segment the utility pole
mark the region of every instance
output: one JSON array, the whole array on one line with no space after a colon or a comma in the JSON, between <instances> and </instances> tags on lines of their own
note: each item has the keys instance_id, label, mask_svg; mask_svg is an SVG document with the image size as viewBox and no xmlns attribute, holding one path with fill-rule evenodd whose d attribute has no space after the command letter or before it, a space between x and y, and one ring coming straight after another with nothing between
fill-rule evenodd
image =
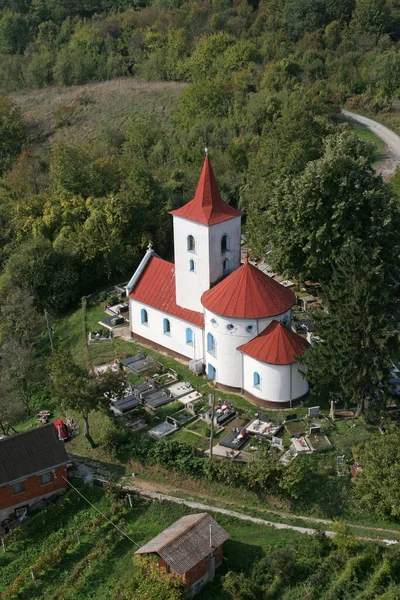
<instances>
[{"instance_id":1,"label":"utility pole","mask_svg":"<svg viewBox=\"0 0 400 600\"><path fill-rule=\"evenodd\" d=\"M49 323L48 316L49 318L49 313L48 313L45 308L44 313L46 321L47 329L49 337L51 348L52 352L54 352L53 340L52 339L51 329Z\"/></svg>"},{"instance_id":2,"label":"utility pole","mask_svg":"<svg viewBox=\"0 0 400 600\"><path fill-rule=\"evenodd\" d=\"M215 400L214 395L210 394L209 395L209 402L211 405L211 422L210 443L210 449L209 447L210 455L211 460L213 457L213 448L214 428L214 416L215 412L214 410L215 404Z\"/></svg>"}]
</instances>

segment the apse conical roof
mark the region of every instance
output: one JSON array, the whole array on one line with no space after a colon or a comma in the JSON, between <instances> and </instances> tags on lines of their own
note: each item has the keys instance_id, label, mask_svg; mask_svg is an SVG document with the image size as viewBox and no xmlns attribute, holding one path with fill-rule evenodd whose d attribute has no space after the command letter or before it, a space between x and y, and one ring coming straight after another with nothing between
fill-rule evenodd
<instances>
[{"instance_id":1,"label":"apse conical roof","mask_svg":"<svg viewBox=\"0 0 400 600\"><path fill-rule=\"evenodd\" d=\"M256 318L265 318L279 315L290 309L296 302L296 297L292 292L252 265L247 261L219 283L209 290L203 293L201 300L204 307L215 314L228 317L249 319Z\"/></svg>"},{"instance_id":2,"label":"apse conical roof","mask_svg":"<svg viewBox=\"0 0 400 600\"><path fill-rule=\"evenodd\" d=\"M238 347L238 350L260 362L269 364L282 365L293 364L297 362L296 356L302 355L310 346L306 340L284 326L279 321L273 320L263 332L249 342Z\"/></svg>"},{"instance_id":3,"label":"apse conical roof","mask_svg":"<svg viewBox=\"0 0 400 600\"><path fill-rule=\"evenodd\" d=\"M208 154L204 162L194 197L192 200L180 208L169 213L204 225L213 225L242 215L243 213L223 201L220 195Z\"/></svg>"}]
</instances>

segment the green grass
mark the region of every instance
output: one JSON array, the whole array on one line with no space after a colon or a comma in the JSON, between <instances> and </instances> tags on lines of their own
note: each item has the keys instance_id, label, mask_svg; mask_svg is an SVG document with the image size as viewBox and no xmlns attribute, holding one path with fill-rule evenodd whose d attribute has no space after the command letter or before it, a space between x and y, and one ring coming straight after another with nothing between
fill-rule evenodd
<instances>
[{"instance_id":1,"label":"green grass","mask_svg":"<svg viewBox=\"0 0 400 600\"><path fill-rule=\"evenodd\" d=\"M348 458L352 458L352 448L360 443L371 441L373 439L381 436L376 426L366 424L363 418L360 418L354 421L354 428L352 420L339 420L335 421L335 428L329 432L329 438L334 447L337 454L343 454Z\"/></svg>"},{"instance_id":2,"label":"green grass","mask_svg":"<svg viewBox=\"0 0 400 600\"><path fill-rule=\"evenodd\" d=\"M209 443L208 439L192 433L186 429L181 429L174 435L174 439L184 442L189 445L195 448L199 448L202 450L207 450L209 447Z\"/></svg>"},{"instance_id":3,"label":"green grass","mask_svg":"<svg viewBox=\"0 0 400 600\"><path fill-rule=\"evenodd\" d=\"M114 532L75 491L71 490L56 503L32 517L15 532L15 540L7 539L7 554L0 553L0 593L22 574L30 588L23 596L31 599L50 598L58 591L62 590L61 598L73 598L79 600L89 598L100 600L111 599L115 589L118 585L129 580L133 572L133 556L137 546L115 531L115 541L99 556L91 560L90 565L84 562L86 557L100 548L102 542L109 531ZM302 537L294 531L278 531L272 528L241 521L237 519L216 514L215 517L231 536L224 549L227 560L219 572L214 585L198 597L205 599L212 589L214 598L220 598L219 582L222 574L228 569L248 571L270 545L301 544ZM135 500L132 509L126 503L118 515L123 518L122 528L136 544L143 545L183 515L196 512L184 506L156 501L149 503ZM30 570L39 558L56 549L60 542L70 536L74 539L66 554L59 559L33 583L30 579ZM109 514L111 503L101 490L93 489L75 482L84 495L101 511ZM89 525L95 518L96 526ZM71 582L71 573L75 574Z\"/></svg>"},{"instance_id":4,"label":"green grass","mask_svg":"<svg viewBox=\"0 0 400 600\"><path fill-rule=\"evenodd\" d=\"M10 95L22 111L23 117L27 125L30 138L34 143L52 143L58 140L81 143L94 141L107 133L125 131L130 119L136 115L156 114L161 117L167 117L172 107L186 84L171 82L142 82L132 78L121 78L115 80L63 88L51 87L43 89L17 92ZM68 106L74 109L70 125L57 128L55 114L58 108ZM91 101L87 104L80 101L83 96Z\"/></svg>"}]
</instances>

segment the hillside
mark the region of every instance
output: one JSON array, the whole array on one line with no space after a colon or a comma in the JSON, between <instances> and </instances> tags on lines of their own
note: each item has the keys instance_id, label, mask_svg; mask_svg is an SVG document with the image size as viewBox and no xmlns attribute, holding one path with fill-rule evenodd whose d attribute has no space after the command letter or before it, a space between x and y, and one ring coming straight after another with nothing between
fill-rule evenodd
<instances>
[{"instance_id":1,"label":"hillside","mask_svg":"<svg viewBox=\"0 0 400 600\"><path fill-rule=\"evenodd\" d=\"M34 90L26 90L14 93L11 97L22 111L23 120L27 124L30 141L36 143L52 142L56 140L66 140L80 143L94 140L105 134L113 135L124 130L130 118L136 114L147 114L153 112L160 116L167 115L186 84L171 82L145 82L130 78L120 78L115 80L70 87L52 87Z\"/></svg>"}]
</instances>

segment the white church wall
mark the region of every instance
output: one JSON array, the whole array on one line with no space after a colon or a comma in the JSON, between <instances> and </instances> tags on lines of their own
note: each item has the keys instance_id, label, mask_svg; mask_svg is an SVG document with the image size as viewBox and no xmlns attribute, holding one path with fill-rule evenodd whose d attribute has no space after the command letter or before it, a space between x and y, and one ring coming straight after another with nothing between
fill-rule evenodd
<instances>
[{"instance_id":1,"label":"white church wall","mask_svg":"<svg viewBox=\"0 0 400 600\"><path fill-rule=\"evenodd\" d=\"M241 216L213 225L209 229L209 254L211 259L210 264L210 283L212 285L228 274L232 272L240 266L241 250ZM221 252L221 242L225 233L228 237L228 250ZM225 273L223 263L226 258L229 262L229 267Z\"/></svg>"},{"instance_id":2,"label":"white church wall","mask_svg":"<svg viewBox=\"0 0 400 600\"><path fill-rule=\"evenodd\" d=\"M199 312L203 311L200 299L203 292L209 289L210 285L210 273L209 266L210 262L209 247L209 227L193 222L173 215L174 239L174 251L176 294L176 301L178 305ZM189 251L187 247L187 239L189 235L193 235L195 242L195 251ZM194 261L194 272L190 272L190 260Z\"/></svg>"},{"instance_id":3,"label":"white church wall","mask_svg":"<svg viewBox=\"0 0 400 600\"><path fill-rule=\"evenodd\" d=\"M204 309L205 317L205 333L204 337L205 353L206 373L208 373L208 365L211 364L216 370L216 381L224 385L240 388L242 387L242 354L236 349L254 338L270 324L272 320L279 319L290 318L291 314L290 310L276 317L265 319L236 319L220 316ZM209 352L207 337L210 332L215 341L215 350Z\"/></svg>"},{"instance_id":4,"label":"white church wall","mask_svg":"<svg viewBox=\"0 0 400 600\"><path fill-rule=\"evenodd\" d=\"M152 342L160 345L191 359L198 359L203 358L203 330L199 327L153 308L130 298L130 327L132 332L145 338ZM193 331L193 344L191 345L186 343L186 329L189 328ZM170 323L170 334L164 333L164 320L166 317ZM142 309L147 310L148 320L148 325L142 323Z\"/></svg>"},{"instance_id":5,"label":"white church wall","mask_svg":"<svg viewBox=\"0 0 400 600\"><path fill-rule=\"evenodd\" d=\"M304 395L308 390L308 383L301 375L299 371L299 366L297 363L290 365L273 365L260 362L247 355L243 355L243 389L259 399L274 402L288 402ZM260 377L260 383L259 387L254 387L254 373L258 373Z\"/></svg>"},{"instance_id":6,"label":"white church wall","mask_svg":"<svg viewBox=\"0 0 400 600\"><path fill-rule=\"evenodd\" d=\"M174 259L175 265L176 299L178 305L202 313L201 296L212 285L240 266L241 222L241 217L236 217L209 227L174 215L173 219L174 231ZM221 253L221 240L225 233L228 237L228 250ZM189 235L192 235L195 241L195 251L188 250L187 241ZM224 273L224 260L228 260L229 264L228 270ZM194 262L194 271L190 270L190 260Z\"/></svg>"},{"instance_id":7,"label":"white church wall","mask_svg":"<svg viewBox=\"0 0 400 600\"><path fill-rule=\"evenodd\" d=\"M286 326L290 327L291 321L291 316L292 312L290 308L289 310L284 313L275 316L257 320L257 326L258 334L265 330L271 322L275 320L280 322Z\"/></svg>"},{"instance_id":8,"label":"white church wall","mask_svg":"<svg viewBox=\"0 0 400 600\"><path fill-rule=\"evenodd\" d=\"M309 385L307 379L301 374L307 372L306 366L301 364L301 365L297 363L292 365L292 369L291 373L292 377L292 399L299 398L307 393L309 389Z\"/></svg>"}]
</instances>

